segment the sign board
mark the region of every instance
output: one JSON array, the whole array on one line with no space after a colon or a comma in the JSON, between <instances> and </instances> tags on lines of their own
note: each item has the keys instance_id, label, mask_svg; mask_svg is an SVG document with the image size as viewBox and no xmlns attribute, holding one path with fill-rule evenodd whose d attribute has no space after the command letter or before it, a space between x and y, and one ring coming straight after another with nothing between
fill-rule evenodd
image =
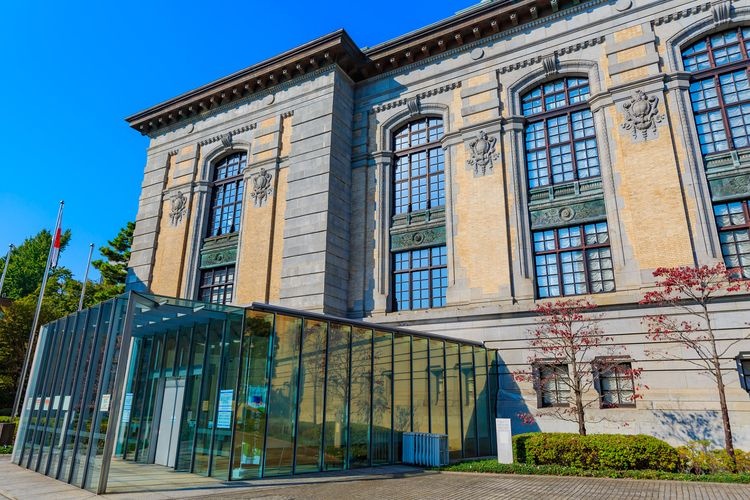
<instances>
[{"instance_id":1,"label":"sign board","mask_svg":"<svg viewBox=\"0 0 750 500\"><path fill-rule=\"evenodd\" d=\"M105 412L109 411L110 401L111 394L103 394L102 397L99 410L101 412Z\"/></svg>"},{"instance_id":2,"label":"sign board","mask_svg":"<svg viewBox=\"0 0 750 500\"><path fill-rule=\"evenodd\" d=\"M512 439L511 424L511 420L506 418L496 418L496 435L497 441L498 463L509 464L513 463Z\"/></svg>"},{"instance_id":3,"label":"sign board","mask_svg":"<svg viewBox=\"0 0 750 500\"><path fill-rule=\"evenodd\" d=\"M125 423L129 422L131 413L132 403L133 397L133 393L126 393L123 404L122 422Z\"/></svg>"},{"instance_id":4,"label":"sign board","mask_svg":"<svg viewBox=\"0 0 750 500\"><path fill-rule=\"evenodd\" d=\"M230 389L226 390L221 390L219 396L218 410L216 427L220 429L229 429L231 425L233 394L233 390Z\"/></svg>"}]
</instances>

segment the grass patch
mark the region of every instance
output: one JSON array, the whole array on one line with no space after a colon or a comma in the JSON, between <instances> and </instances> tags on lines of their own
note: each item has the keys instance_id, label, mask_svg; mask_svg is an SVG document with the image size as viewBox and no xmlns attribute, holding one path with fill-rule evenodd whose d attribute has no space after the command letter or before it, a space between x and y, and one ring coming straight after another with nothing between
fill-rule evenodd
<instances>
[{"instance_id":1,"label":"grass patch","mask_svg":"<svg viewBox=\"0 0 750 500\"><path fill-rule=\"evenodd\" d=\"M13 449L13 446L11 445L0 445L0 455L5 454L11 454Z\"/></svg>"},{"instance_id":2,"label":"grass patch","mask_svg":"<svg viewBox=\"0 0 750 500\"><path fill-rule=\"evenodd\" d=\"M649 470L625 470L621 471L604 469L594 470L565 466L555 465L501 464L492 458L485 460L467 461L436 469L443 471L535 475L544 475L639 479L690 481L750 484L750 473L741 473L737 474L727 473L703 474L677 473Z\"/></svg>"}]
</instances>

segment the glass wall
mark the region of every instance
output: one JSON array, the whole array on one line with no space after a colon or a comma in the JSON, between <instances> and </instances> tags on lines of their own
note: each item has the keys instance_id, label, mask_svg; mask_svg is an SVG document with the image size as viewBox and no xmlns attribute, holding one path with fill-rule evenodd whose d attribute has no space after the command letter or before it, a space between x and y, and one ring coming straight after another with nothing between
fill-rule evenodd
<instances>
[{"instance_id":1,"label":"glass wall","mask_svg":"<svg viewBox=\"0 0 750 500\"><path fill-rule=\"evenodd\" d=\"M493 445L491 424L494 414L493 353L477 345L316 315L261 305L246 309L131 293L42 327L13 457L13 462L89 490L104 492L111 458L145 464L157 463L182 471L226 479L246 479L397 463L401 461L403 432L447 433L451 459L492 454Z\"/></svg>"}]
</instances>

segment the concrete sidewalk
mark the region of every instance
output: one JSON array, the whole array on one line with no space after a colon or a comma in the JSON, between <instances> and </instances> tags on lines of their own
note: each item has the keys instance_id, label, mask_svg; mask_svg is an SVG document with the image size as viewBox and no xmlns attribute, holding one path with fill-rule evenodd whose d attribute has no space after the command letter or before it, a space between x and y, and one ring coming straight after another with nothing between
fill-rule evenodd
<instances>
[{"instance_id":1,"label":"concrete sidewalk","mask_svg":"<svg viewBox=\"0 0 750 500\"><path fill-rule=\"evenodd\" d=\"M687 482L541 476L524 476L462 473L441 473L404 466L390 466L333 473L323 473L249 481L207 483L203 477L190 484L189 475L180 473L180 483L143 483L129 491L104 495L103 498L122 499L172 499L176 498L233 499L245 498L326 500L331 499L456 499L460 500L495 499L531 500L554 499L615 498L619 500L636 499L691 499L750 500L750 485ZM96 495L10 464L9 456L1 456L0 461L0 497L22 500L29 499L87 499Z\"/></svg>"}]
</instances>

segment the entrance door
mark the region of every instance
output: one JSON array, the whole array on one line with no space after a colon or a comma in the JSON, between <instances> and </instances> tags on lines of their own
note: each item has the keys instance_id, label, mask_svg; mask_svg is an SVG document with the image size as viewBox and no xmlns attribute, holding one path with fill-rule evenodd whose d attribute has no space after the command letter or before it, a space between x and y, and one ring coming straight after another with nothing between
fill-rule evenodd
<instances>
[{"instance_id":1,"label":"entrance door","mask_svg":"<svg viewBox=\"0 0 750 500\"><path fill-rule=\"evenodd\" d=\"M154 463L171 467L174 467L176 458L177 446L179 439L179 428L184 395L184 379L180 379L170 378L165 380L160 417L158 435Z\"/></svg>"}]
</instances>

